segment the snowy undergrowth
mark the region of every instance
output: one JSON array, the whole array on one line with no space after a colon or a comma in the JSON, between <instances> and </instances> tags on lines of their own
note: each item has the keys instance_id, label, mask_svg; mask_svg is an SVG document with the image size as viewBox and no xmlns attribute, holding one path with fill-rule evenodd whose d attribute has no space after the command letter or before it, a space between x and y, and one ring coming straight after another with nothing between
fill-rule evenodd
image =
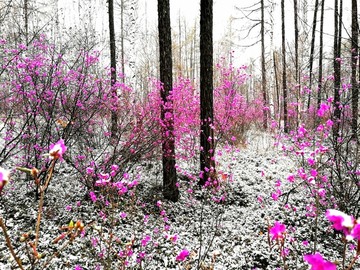
<instances>
[{"instance_id":1,"label":"snowy undergrowth","mask_svg":"<svg viewBox=\"0 0 360 270\"><path fill-rule=\"evenodd\" d=\"M300 190L289 195L273 199L272 194L281 183L283 192L292 187L284 180L296 168L294 163L273 146L274 142L270 136L262 133L250 133L247 145L236 151L227 153L225 150L219 160L219 170L223 169L233 174L232 180L227 183L227 199L221 204L214 203L200 190L195 188L189 193L189 179L183 176L179 177L181 196L179 202L175 203L163 200L161 192L161 166L157 163L144 163L135 169L141 172L141 180L137 187L137 201L126 217L120 219L122 208L114 210L113 215L119 221L111 232L124 240L139 239L144 235L150 235L152 244L144 247L140 244L133 247L135 251L144 249L146 255L142 263L143 269L284 269L275 246L270 250L267 230L276 220L286 224L289 231L289 239L287 263L289 269L308 269L307 264L302 260L302 256L311 252L311 244L306 243L311 237L311 218L304 218L306 210L306 199ZM46 196L43 212L41 238L38 249L44 256L43 260L52 259L48 269L74 269L77 265L85 269L104 269L98 247L103 244L95 234L107 223L99 218L99 208L85 196L85 189L74 179L75 173L63 163L55 174ZM18 174L13 177L1 199L0 215L4 217L9 234L15 248L18 252L25 246L20 240L20 236L25 232L32 233L36 219L37 205L31 186ZM82 220L86 226L85 236L78 239L53 258L51 256L60 247L52 242L59 234L59 228L68 224L71 220ZM334 249L333 235L329 233L329 224L321 217L318 226L324 229L319 232L318 250L330 260L339 260ZM4 236L0 238L0 269L11 269L15 264L5 245ZM179 251L184 248L190 252L188 259L183 262L175 261ZM18 255L23 261L24 268L29 264L25 252L19 252ZM166 229L155 232L165 224L160 213L163 209L166 214ZM136 264L136 257L128 263ZM149 217L144 223L144 215ZM178 238L173 242L172 236Z\"/></svg>"}]
</instances>

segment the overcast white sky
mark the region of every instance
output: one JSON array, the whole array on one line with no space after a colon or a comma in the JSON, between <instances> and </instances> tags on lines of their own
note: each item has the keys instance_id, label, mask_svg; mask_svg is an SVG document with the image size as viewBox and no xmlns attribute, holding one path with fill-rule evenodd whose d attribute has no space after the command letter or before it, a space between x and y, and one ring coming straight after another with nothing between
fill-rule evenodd
<instances>
[{"instance_id":1,"label":"overcast white sky","mask_svg":"<svg viewBox=\"0 0 360 270\"><path fill-rule=\"evenodd\" d=\"M245 1L237 0L214 0L214 40L220 40L223 36L229 24L228 23L230 17L238 18L243 16L235 7L249 7L260 0L249 0ZM190 26L200 13L200 0L170 0L171 18L173 25L177 23L178 16L184 17ZM325 44L329 49L332 45L331 34L333 31L333 2L327 1L325 5L325 32L331 35L325 35ZM286 0L285 3L286 14L285 12L286 28L287 42L291 45L294 35L293 1ZM276 7L274 12L275 24L275 29L274 38L275 46L280 46L281 38L280 0L276 0ZM244 59L244 63L250 58L256 58L260 56L260 45L246 49L240 48L236 49L236 57ZM156 24L157 16L157 0L139 0L139 7L142 8L146 5L148 10L149 21L153 20ZM350 1L344 0L344 24L350 26L351 12ZM239 32L238 37L234 42L242 46L253 43L256 39L240 39L246 34ZM313 16L313 6L315 1L308 0L308 24L311 25ZM233 23L233 28L239 29L245 29L249 26L249 22L237 20ZM253 32L253 37L259 33L259 28ZM320 14L320 9L318 13L318 19ZM347 32L343 32L344 37ZM268 41L267 46L271 46ZM318 23L317 29L320 29Z\"/></svg>"}]
</instances>

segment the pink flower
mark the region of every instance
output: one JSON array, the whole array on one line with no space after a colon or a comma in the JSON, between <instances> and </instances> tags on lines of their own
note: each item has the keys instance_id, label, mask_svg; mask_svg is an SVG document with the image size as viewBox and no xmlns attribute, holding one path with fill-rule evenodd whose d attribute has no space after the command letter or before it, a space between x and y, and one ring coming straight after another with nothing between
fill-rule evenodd
<instances>
[{"instance_id":1,"label":"pink flower","mask_svg":"<svg viewBox=\"0 0 360 270\"><path fill-rule=\"evenodd\" d=\"M2 191L2 190L4 187L8 182L10 177L10 173L9 171L4 169L0 167L0 195Z\"/></svg>"},{"instance_id":2,"label":"pink flower","mask_svg":"<svg viewBox=\"0 0 360 270\"><path fill-rule=\"evenodd\" d=\"M270 228L270 235L272 235L272 240L276 239L280 239L284 238L284 237L286 230L286 226L283 224L277 221L276 221L273 227Z\"/></svg>"},{"instance_id":3,"label":"pink flower","mask_svg":"<svg viewBox=\"0 0 360 270\"><path fill-rule=\"evenodd\" d=\"M83 268L81 266L77 265L76 265L74 269L75 270L83 270Z\"/></svg>"},{"instance_id":4,"label":"pink flower","mask_svg":"<svg viewBox=\"0 0 360 270\"><path fill-rule=\"evenodd\" d=\"M289 182L293 183L295 180L295 176L292 174L288 176L287 179Z\"/></svg>"},{"instance_id":5,"label":"pink flower","mask_svg":"<svg viewBox=\"0 0 360 270\"><path fill-rule=\"evenodd\" d=\"M312 166L316 165L315 164L315 160L311 158L307 158L309 159L307 160L309 165Z\"/></svg>"},{"instance_id":6,"label":"pink flower","mask_svg":"<svg viewBox=\"0 0 360 270\"><path fill-rule=\"evenodd\" d=\"M184 249L177 255L176 260L177 261L183 261L188 257L190 253L187 249Z\"/></svg>"},{"instance_id":7,"label":"pink flower","mask_svg":"<svg viewBox=\"0 0 360 270\"><path fill-rule=\"evenodd\" d=\"M110 179L101 179L103 178L100 179L95 182L95 186L99 187L108 185L110 183Z\"/></svg>"},{"instance_id":8,"label":"pink flower","mask_svg":"<svg viewBox=\"0 0 360 270\"><path fill-rule=\"evenodd\" d=\"M345 234L348 230L348 229L353 227L354 225L354 218L338 210L332 209L328 209L326 212L326 216L329 221L333 223L333 228L336 230L343 231Z\"/></svg>"},{"instance_id":9,"label":"pink flower","mask_svg":"<svg viewBox=\"0 0 360 270\"><path fill-rule=\"evenodd\" d=\"M141 240L141 244L144 248L146 246L151 239L152 238L148 235L147 235Z\"/></svg>"},{"instance_id":10,"label":"pink flower","mask_svg":"<svg viewBox=\"0 0 360 270\"><path fill-rule=\"evenodd\" d=\"M320 107L317 113L317 114L319 117L323 117L325 114L330 108L330 106L324 103L323 103L319 105L321 106Z\"/></svg>"},{"instance_id":11,"label":"pink flower","mask_svg":"<svg viewBox=\"0 0 360 270\"><path fill-rule=\"evenodd\" d=\"M177 234L173 234L175 235L170 236L170 240L172 243L176 243L177 239L178 239L178 235Z\"/></svg>"},{"instance_id":12,"label":"pink flower","mask_svg":"<svg viewBox=\"0 0 360 270\"><path fill-rule=\"evenodd\" d=\"M358 239L360 242L360 219L358 219L357 223L354 227L351 232L351 237L355 239Z\"/></svg>"},{"instance_id":13,"label":"pink flower","mask_svg":"<svg viewBox=\"0 0 360 270\"><path fill-rule=\"evenodd\" d=\"M329 120L327 120L326 124L328 127L332 127L333 126L333 122L330 118Z\"/></svg>"},{"instance_id":14,"label":"pink flower","mask_svg":"<svg viewBox=\"0 0 360 270\"><path fill-rule=\"evenodd\" d=\"M313 169L310 171L311 176L316 177L318 174L317 170Z\"/></svg>"},{"instance_id":15,"label":"pink flower","mask_svg":"<svg viewBox=\"0 0 360 270\"><path fill-rule=\"evenodd\" d=\"M90 200L91 198L92 202L96 202L97 200L97 198L94 192L89 192Z\"/></svg>"},{"instance_id":16,"label":"pink flower","mask_svg":"<svg viewBox=\"0 0 360 270\"><path fill-rule=\"evenodd\" d=\"M51 144L50 147L49 153L50 159L62 159L63 155L67 149L67 148L64 143L64 141L65 140L61 139L55 144Z\"/></svg>"},{"instance_id":17,"label":"pink flower","mask_svg":"<svg viewBox=\"0 0 360 270\"><path fill-rule=\"evenodd\" d=\"M156 203L157 207L159 207L159 209L162 205L162 203L159 199Z\"/></svg>"},{"instance_id":18,"label":"pink flower","mask_svg":"<svg viewBox=\"0 0 360 270\"><path fill-rule=\"evenodd\" d=\"M92 175L94 172L94 168L90 167L87 167L86 169L86 173L90 175Z\"/></svg>"},{"instance_id":19,"label":"pink flower","mask_svg":"<svg viewBox=\"0 0 360 270\"><path fill-rule=\"evenodd\" d=\"M318 253L317 253L313 255L306 255L304 256L304 260L308 262L311 266L311 269L309 270L336 270L336 265L328 261L324 260L322 256Z\"/></svg>"},{"instance_id":20,"label":"pink flower","mask_svg":"<svg viewBox=\"0 0 360 270\"><path fill-rule=\"evenodd\" d=\"M277 201L279 197L280 196L276 193L272 193L271 196L274 201Z\"/></svg>"}]
</instances>

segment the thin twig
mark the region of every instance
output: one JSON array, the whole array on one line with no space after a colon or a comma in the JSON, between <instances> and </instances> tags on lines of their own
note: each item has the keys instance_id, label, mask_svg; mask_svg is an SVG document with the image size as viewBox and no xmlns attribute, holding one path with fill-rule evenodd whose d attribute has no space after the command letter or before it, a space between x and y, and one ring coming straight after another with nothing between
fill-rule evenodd
<instances>
[{"instance_id":1,"label":"thin twig","mask_svg":"<svg viewBox=\"0 0 360 270\"><path fill-rule=\"evenodd\" d=\"M0 226L2 229L3 230L6 242L7 245L9 249L11 254L21 270L25 270L24 269L22 266L21 260L17 257L11 243L11 241L7 232L7 230L2 218L0 216Z\"/></svg>"},{"instance_id":2,"label":"thin twig","mask_svg":"<svg viewBox=\"0 0 360 270\"><path fill-rule=\"evenodd\" d=\"M52 178L52 176L56 160L54 159L51 164L51 165L46 181L44 185L40 187L40 198L39 203L37 220L36 225L35 245L36 249L37 248L39 239L40 229L40 225L41 221L42 211L44 200L45 191L47 188L51 178Z\"/></svg>"}]
</instances>

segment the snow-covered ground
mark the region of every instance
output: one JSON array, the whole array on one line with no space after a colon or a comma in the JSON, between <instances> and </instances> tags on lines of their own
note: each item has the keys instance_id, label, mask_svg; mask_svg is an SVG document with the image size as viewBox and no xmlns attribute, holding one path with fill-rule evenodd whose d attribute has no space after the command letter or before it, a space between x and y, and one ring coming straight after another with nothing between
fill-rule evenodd
<instances>
[{"instance_id":1,"label":"snow-covered ground","mask_svg":"<svg viewBox=\"0 0 360 270\"><path fill-rule=\"evenodd\" d=\"M267 229L276 220L283 222L287 227L288 233L286 247L290 249L287 261L289 269L310 269L302 260L302 255L311 252L312 241L307 245L302 242L312 237L312 220L304 218L306 202L301 190L291 195L285 207L285 195L275 201L270 197L280 183L283 191L288 190L286 177L295 167L294 162L273 147L273 139L268 135L260 133L251 133L248 144L237 151L222 154L219 167L225 171L233 173L233 181L227 184L228 195L225 203L216 204L195 188L192 194L188 194L188 178L179 176L181 194L179 202L174 203L163 200L161 193L161 168L159 164L142 164L142 180L138 187L138 198L143 203L137 203L127 217L121 220L113 229L113 233L127 239L144 235L151 235L151 243L144 248L148 254L142 269L285 269L278 257L277 246L269 248ZM51 242L59 235L59 227L66 225L72 220L80 219L87 224L95 220L100 227L99 209L90 201L85 200L84 191L70 169L64 164L57 165L62 174L56 173L47 193L44 207L39 249L45 256L41 262L45 262L58 247ZM0 199L0 215L5 219L9 234L16 250L20 250L25 244L19 241L21 233L34 232L37 213L37 202L24 180L13 178L12 183L6 187L6 193ZM59 256L52 259L48 269L74 269L76 265L81 265L83 269L96 269L99 254L95 252L86 236L76 240L62 251ZM336 235L330 232L328 223L320 217L319 228L318 250L329 260L340 260L341 255L335 248L334 241ZM14 263L5 245L4 237L0 233L0 269L10 269ZM154 228L163 226L155 203L162 200L162 209L165 210L169 226L168 231L160 231L158 240ZM185 262L179 263L175 262L176 255L183 247L190 251L190 256ZM165 234L178 236L176 243L164 240ZM26 254L21 252L17 255L24 259L24 266L27 267ZM143 219L144 214L148 214L149 221L144 224ZM122 209L114 210L114 216L118 217ZM198 263L199 256L203 256L202 264ZM89 228L87 233L95 233L94 229Z\"/></svg>"}]
</instances>

